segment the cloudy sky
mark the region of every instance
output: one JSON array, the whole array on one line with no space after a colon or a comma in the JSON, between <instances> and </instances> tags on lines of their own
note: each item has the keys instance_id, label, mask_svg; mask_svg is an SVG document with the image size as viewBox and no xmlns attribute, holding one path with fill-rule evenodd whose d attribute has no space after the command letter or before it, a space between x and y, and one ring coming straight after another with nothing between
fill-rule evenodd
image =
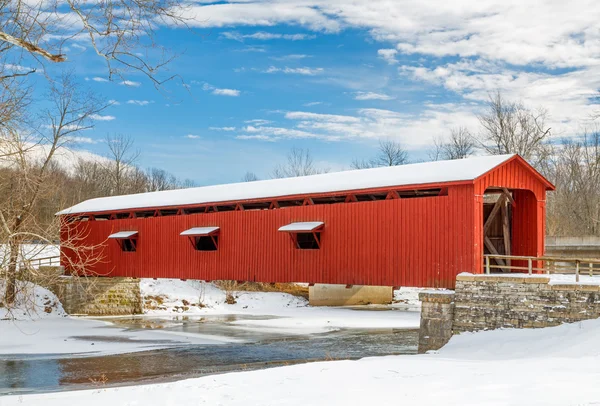
<instances>
[{"instance_id":1,"label":"cloudy sky","mask_svg":"<svg viewBox=\"0 0 600 406\"><path fill-rule=\"evenodd\" d=\"M348 167L353 158L367 158L374 154L379 138L391 137L405 144L413 161L425 159L433 138L446 135L451 127L465 126L477 132L477 116L490 91L501 90L507 98L523 101L527 106L547 108L555 138L576 136L597 108L600 77L600 1L584 0L498 0L410 1L340 0L320 1L302 0L217 2L197 0L186 11L192 30L161 27L157 40L179 55L168 69L184 80L172 82L160 93L142 75L108 82L106 69L83 39L68 44L70 64L82 81L116 103L97 117L95 129L86 132L81 148L102 154L105 147L100 141L108 132L132 135L141 151L140 166L159 166L183 178L191 178L199 184L239 181L248 169L264 179L292 146L309 148L319 164L334 170Z\"/></svg>"}]
</instances>

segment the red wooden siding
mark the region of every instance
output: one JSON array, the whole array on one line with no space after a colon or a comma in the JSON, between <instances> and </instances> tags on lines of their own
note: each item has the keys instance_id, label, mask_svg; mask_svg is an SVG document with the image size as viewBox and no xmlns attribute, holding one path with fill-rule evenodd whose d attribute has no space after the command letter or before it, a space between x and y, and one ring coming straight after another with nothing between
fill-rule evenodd
<instances>
[{"instance_id":1,"label":"red wooden siding","mask_svg":"<svg viewBox=\"0 0 600 406\"><path fill-rule=\"evenodd\" d=\"M529 195L516 192L515 199L524 202L514 221L537 219L514 227L516 235L513 244L529 248L534 244L538 251L543 239L543 221L545 207L539 203L545 198L545 185L527 167L516 160L512 160L474 182L465 182L461 184L431 185L426 187L447 187L448 193L444 196L411 198L345 203L311 205L264 210L245 210L101 221L72 222L62 230L64 240L68 231L87 235L82 243L89 245L103 244L104 262L89 270L103 275L118 276L215 280L244 280L264 282L294 282L439 287L453 288L456 274L463 272L481 272L483 245L483 194L488 187L495 186L530 190ZM278 227L298 221L324 221L320 250L301 250L294 248L288 233L278 231ZM195 251L186 237L178 235L184 230L202 226L220 226L218 250L207 252ZM139 232L137 252L121 252L117 241L105 240L112 232L134 230ZM63 251L63 264L67 263L68 250Z\"/></svg>"},{"instance_id":2,"label":"red wooden siding","mask_svg":"<svg viewBox=\"0 0 600 406\"><path fill-rule=\"evenodd\" d=\"M531 256L542 256L545 252L545 220L546 214L545 205L547 188L553 190L553 186L548 183L523 160L519 157L515 157L479 179L476 183L475 189L477 194L482 196L489 187L504 187L512 190L515 204L513 208L512 229L512 240L511 251L512 255ZM479 266L477 273L481 273L483 266L480 250L478 262ZM476 232L481 244L483 247L483 236L481 232ZM515 262L515 266L525 266L525 263Z\"/></svg>"}]
</instances>

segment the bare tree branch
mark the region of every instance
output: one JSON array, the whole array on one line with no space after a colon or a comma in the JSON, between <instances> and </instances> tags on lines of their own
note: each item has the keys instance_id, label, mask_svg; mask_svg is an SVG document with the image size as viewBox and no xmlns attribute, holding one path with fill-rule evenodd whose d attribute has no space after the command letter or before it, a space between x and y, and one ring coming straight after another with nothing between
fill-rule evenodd
<instances>
[{"instance_id":1,"label":"bare tree branch","mask_svg":"<svg viewBox=\"0 0 600 406\"><path fill-rule=\"evenodd\" d=\"M18 38L4 32L0 31L0 40L7 42L14 45L22 48L34 54L40 55L50 61L55 62L62 62L66 61L66 57L61 54L53 54L32 43L25 41L24 39Z\"/></svg>"}]
</instances>

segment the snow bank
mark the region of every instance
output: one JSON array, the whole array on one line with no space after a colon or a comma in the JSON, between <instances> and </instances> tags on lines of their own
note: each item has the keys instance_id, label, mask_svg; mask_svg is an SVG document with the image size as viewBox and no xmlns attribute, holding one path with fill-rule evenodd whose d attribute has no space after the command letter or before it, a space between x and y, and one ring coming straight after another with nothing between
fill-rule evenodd
<instances>
[{"instance_id":1,"label":"snow bank","mask_svg":"<svg viewBox=\"0 0 600 406\"><path fill-rule=\"evenodd\" d=\"M178 314L197 315L211 315L234 314L262 316L271 316L273 317L257 320L239 320L229 323L239 328L250 329L259 329L266 332L301 334L319 333L344 328L419 328L419 312L383 311L366 311L348 308L309 307L306 299L285 293L236 291L232 293L236 300L235 304L226 304L226 292L211 283L199 281L184 281L172 279L142 279L140 284L146 315L157 316Z\"/></svg>"},{"instance_id":2,"label":"snow bank","mask_svg":"<svg viewBox=\"0 0 600 406\"><path fill-rule=\"evenodd\" d=\"M42 287L29 282L18 281L16 286L17 296L14 304L8 309L3 302L3 298L5 290L5 281L0 279L0 322L3 320L28 320L41 318L65 316L65 313L61 304L57 297L50 291Z\"/></svg>"},{"instance_id":3,"label":"snow bank","mask_svg":"<svg viewBox=\"0 0 600 406\"><path fill-rule=\"evenodd\" d=\"M600 320L594 320L551 328L532 330L502 330L456 336L440 353L415 356L393 356L369 358L356 361L333 361L282 367L258 371L234 373L193 379L172 383L120 388L6 397L2 398L3 405L26 405L61 406L66 404L107 405L128 405L199 404L237 406L260 405L281 405L296 406L315 405L403 404L424 406L445 404L450 405L591 405L600 403L600 388L597 384L600 378L600 359L597 338L600 334Z\"/></svg>"},{"instance_id":4,"label":"snow bank","mask_svg":"<svg viewBox=\"0 0 600 406\"><path fill-rule=\"evenodd\" d=\"M66 317L53 319L47 318L34 320L12 321L0 321L0 356L5 355L62 354L70 356L77 354L81 356L103 355L134 352L189 345L214 345L240 341L223 336L188 333L180 333L158 330L131 330L116 327L111 323L86 319Z\"/></svg>"},{"instance_id":5,"label":"snow bank","mask_svg":"<svg viewBox=\"0 0 600 406\"><path fill-rule=\"evenodd\" d=\"M420 311L421 307L421 302L419 299L419 293L428 292L439 293L453 293L453 290L443 289L426 288L406 287L402 287L394 291L393 306L395 308L408 310L415 311Z\"/></svg>"},{"instance_id":6,"label":"snow bank","mask_svg":"<svg viewBox=\"0 0 600 406\"><path fill-rule=\"evenodd\" d=\"M237 303L231 304L226 304L226 292L212 283L194 280L183 281L178 279L141 279L140 288L144 305L144 313L150 315L171 315L181 313L190 315L197 314L232 314L245 313L269 315L270 314L279 314L283 309L304 307L309 303L303 298L284 293L268 292L257 292L237 291L232 293Z\"/></svg>"},{"instance_id":7,"label":"snow bank","mask_svg":"<svg viewBox=\"0 0 600 406\"><path fill-rule=\"evenodd\" d=\"M597 342L600 335L600 319L596 319L541 329L504 329L471 333L463 333L452 337L448 344L438 351L440 355L476 360L494 360L498 359L511 360L520 360L526 358L542 358L555 357L576 358L597 357L600 361L600 347Z\"/></svg>"}]
</instances>

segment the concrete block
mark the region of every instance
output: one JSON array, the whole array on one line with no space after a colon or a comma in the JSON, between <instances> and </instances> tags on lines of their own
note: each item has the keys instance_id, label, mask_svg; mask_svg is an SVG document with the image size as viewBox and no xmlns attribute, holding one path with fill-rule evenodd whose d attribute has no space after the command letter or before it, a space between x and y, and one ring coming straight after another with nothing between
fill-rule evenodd
<instances>
[{"instance_id":1,"label":"concrete block","mask_svg":"<svg viewBox=\"0 0 600 406\"><path fill-rule=\"evenodd\" d=\"M393 288L389 286L377 286L355 285L348 287L345 285L321 284L316 284L309 287L309 304L312 306L344 306L355 305L378 304L391 304L393 297Z\"/></svg>"}]
</instances>

